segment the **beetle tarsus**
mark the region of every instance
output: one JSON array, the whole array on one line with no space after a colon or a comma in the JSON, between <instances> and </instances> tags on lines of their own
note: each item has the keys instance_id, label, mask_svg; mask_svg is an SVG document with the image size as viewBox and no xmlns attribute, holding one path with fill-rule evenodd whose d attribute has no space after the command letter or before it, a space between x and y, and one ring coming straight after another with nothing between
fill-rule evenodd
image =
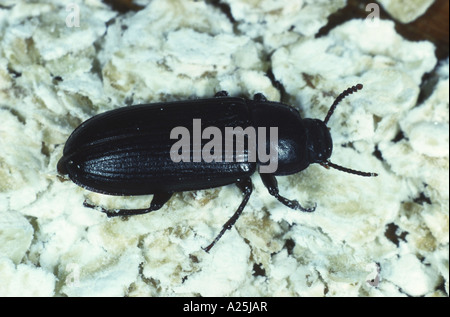
<instances>
[{"instance_id":1,"label":"beetle tarsus","mask_svg":"<svg viewBox=\"0 0 450 317\"><path fill-rule=\"evenodd\" d=\"M314 212L316 208L316 204L311 208L306 208L300 205L300 203L296 200L290 200L284 197L279 194L278 184L275 176L271 174L260 174L262 180L265 186L268 190L271 196L272 195L273 196L280 202L291 209L300 210L304 212Z\"/></svg>"},{"instance_id":2,"label":"beetle tarsus","mask_svg":"<svg viewBox=\"0 0 450 317\"><path fill-rule=\"evenodd\" d=\"M250 178L246 178L237 182L236 184L243 193L244 197L240 205L236 211L233 215L223 226L220 232L213 241L206 247L201 249L208 253L213 246L217 243L226 231L232 228L232 227L238 219L245 207L250 197L253 190L253 185Z\"/></svg>"},{"instance_id":3,"label":"beetle tarsus","mask_svg":"<svg viewBox=\"0 0 450 317\"><path fill-rule=\"evenodd\" d=\"M102 207L93 205L89 203L85 200L83 204L86 207L95 209L100 208L100 211L104 213L109 217L128 216L145 214L154 211L159 210L171 197L173 193L156 193L153 197L152 201L149 208L137 209L127 209L109 210Z\"/></svg>"}]
</instances>

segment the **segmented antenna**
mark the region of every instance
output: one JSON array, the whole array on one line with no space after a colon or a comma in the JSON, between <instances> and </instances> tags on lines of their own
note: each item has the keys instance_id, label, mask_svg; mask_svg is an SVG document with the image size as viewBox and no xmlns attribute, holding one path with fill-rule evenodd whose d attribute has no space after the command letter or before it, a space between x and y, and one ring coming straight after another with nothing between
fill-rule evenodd
<instances>
[{"instance_id":1,"label":"segmented antenna","mask_svg":"<svg viewBox=\"0 0 450 317\"><path fill-rule=\"evenodd\" d=\"M355 170L338 165L328 161L325 162L320 164L324 167L327 168L331 167L338 170L352 174L353 174L366 177L375 177L379 175L376 173L368 172L364 172Z\"/></svg>"},{"instance_id":2,"label":"segmented antenna","mask_svg":"<svg viewBox=\"0 0 450 317\"><path fill-rule=\"evenodd\" d=\"M362 84L358 84L356 85L351 87L345 90L339 95L337 97L330 108L323 122L325 123L325 126L333 113L336 107L343 99L349 95L362 89L363 87L363 85Z\"/></svg>"},{"instance_id":3,"label":"segmented antenna","mask_svg":"<svg viewBox=\"0 0 450 317\"><path fill-rule=\"evenodd\" d=\"M331 106L324 120L325 126L333 113L336 107L344 98L353 93L363 88L363 84L358 84L345 90L339 95L337 97ZM374 177L379 175L376 173L359 171L344 167L333 163L329 161L327 161L320 164L326 168L332 167L332 168L348 173L366 177Z\"/></svg>"}]
</instances>

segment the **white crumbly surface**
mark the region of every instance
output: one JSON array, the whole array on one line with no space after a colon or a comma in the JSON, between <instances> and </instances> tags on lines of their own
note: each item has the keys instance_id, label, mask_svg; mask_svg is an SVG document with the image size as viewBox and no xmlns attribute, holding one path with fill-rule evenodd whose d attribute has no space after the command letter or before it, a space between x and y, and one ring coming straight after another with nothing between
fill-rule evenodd
<instances>
[{"instance_id":1,"label":"white crumbly surface","mask_svg":"<svg viewBox=\"0 0 450 317\"><path fill-rule=\"evenodd\" d=\"M412 22L424 14L431 5L433 4L435 0L377 0L391 16L402 23L408 23Z\"/></svg>"},{"instance_id":2,"label":"white crumbly surface","mask_svg":"<svg viewBox=\"0 0 450 317\"><path fill-rule=\"evenodd\" d=\"M2 0L0 12L0 296L182 296L449 296L449 60L440 65L434 90L421 104L417 103L422 76L437 66L433 45L427 42L409 42L396 33L391 21L352 20L331 30L326 36L314 38L330 14L345 5L345 1L255 0L225 0L235 24L219 8L201 1L154 0L143 10L120 15L97 0L79 2L80 27L68 28L65 23L69 11L56 0L35 2ZM279 102L281 94L266 74L271 71L284 88L284 101L299 109L303 116L323 119L335 96L348 87L361 82L365 88L342 101L329 123L334 143L332 162L360 170L378 172L377 178L365 178L314 165L296 175L278 177L280 193L307 206L317 203L317 211L308 214L289 209L270 196L256 173L253 178L254 192L240 219L208 254L202 250L215 236L237 207L242 197L236 186L177 194L160 210L141 216L109 219L101 212L83 207L85 198L107 208L142 208L149 205L152 196L122 198L91 193L57 176L56 165L69 134L83 121L97 113L131 104L212 96L219 90L251 98L258 91ZM372 155L377 148L382 160Z\"/></svg>"}]
</instances>

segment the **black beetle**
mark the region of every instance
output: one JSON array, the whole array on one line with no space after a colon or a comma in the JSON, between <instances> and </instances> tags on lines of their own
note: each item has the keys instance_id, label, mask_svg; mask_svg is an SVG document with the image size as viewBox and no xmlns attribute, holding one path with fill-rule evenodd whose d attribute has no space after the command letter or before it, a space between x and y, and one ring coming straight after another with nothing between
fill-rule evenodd
<instances>
[{"instance_id":1,"label":"black beetle","mask_svg":"<svg viewBox=\"0 0 450 317\"><path fill-rule=\"evenodd\" d=\"M247 203L252 192L252 183L250 177L259 166L261 179L271 195L288 207L311 213L316 207L304 208L295 200L290 200L280 195L275 176L294 174L315 163L363 176L376 176L376 174L357 171L339 166L328 161L332 151L332 139L326 124L338 103L346 96L361 89L363 85L359 84L342 92L333 103L324 121L316 119L302 119L298 111L288 105L269 101L261 94L256 94L253 100L230 97L223 91L216 94L215 98L131 106L109 111L95 116L81 124L69 137L64 147L63 156L58 162L57 169L60 174L68 174L71 180L80 186L92 191L110 195L154 195L149 208L137 209L101 210L110 217L142 214L160 209L175 192L207 189L235 183L244 194L243 200L233 215L225 224L213 242L204 249L206 253L237 220ZM196 142L194 130L192 137L193 146L186 148L184 144L174 151L174 128L191 126L198 118L205 127L212 127L217 134L205 133ZM240 127L247 145L242 153L237 151L237 145L229 148L224 140L215 143L219 149L214 149L215 159L206 159L199 154L212 154L212 146L206 146L210 136L224 135L229 127L234 128ZM276 149L277 166L275 171L262 173L262 156L274 148ZM257 141L250 140L249 127L257 128L258 144L264 151L255 156L256 149L252 152L250 146ZM261 137L264 128L276 127L277 143ZM97 208L85 201L86 207Z\"/></svg>"}]
</instances>

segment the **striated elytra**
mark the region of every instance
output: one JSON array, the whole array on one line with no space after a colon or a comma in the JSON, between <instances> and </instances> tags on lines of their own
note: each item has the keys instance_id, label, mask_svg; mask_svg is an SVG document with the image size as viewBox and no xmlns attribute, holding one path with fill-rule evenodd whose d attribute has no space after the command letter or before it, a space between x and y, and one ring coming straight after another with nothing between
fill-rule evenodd
<instances>
[{"instance_id":1,"label":"striated elytra","mask_svg":"<svg viewBox=\"0 0 450 317\"><path fill-rule=\"evenodd\" d=\"M249 199L253 188L250 177L258 168L263 183L271 195L288 207L306 212L314 211L315 207L305 208L296 201L288 199L279 194L276 176L295 174L314 163L362 176L376 176L376 174L357 171L334 164L329 161L332 151L332 139L326 124L340 100L363 87L359 84L345 90L337 97L324 120L302 118L297 110L285 104L269 101L261 94L256 94L253 100L230 97L223 91L216 94L215 98L150 104L120 108L97 115L82 123L71 135L66 142L62 156L57 165L58 172L69 177L76 184L91 191L112 195L154 195L149 208L108 210L100 207L109 217L143 214L160 209L175 192L208 189L235 183L242 191L245 198L214 240L204 250L208 252L221 237L238 219ZM85 202L85 207L98 208Z\"/></svg>"}]
</instances>

